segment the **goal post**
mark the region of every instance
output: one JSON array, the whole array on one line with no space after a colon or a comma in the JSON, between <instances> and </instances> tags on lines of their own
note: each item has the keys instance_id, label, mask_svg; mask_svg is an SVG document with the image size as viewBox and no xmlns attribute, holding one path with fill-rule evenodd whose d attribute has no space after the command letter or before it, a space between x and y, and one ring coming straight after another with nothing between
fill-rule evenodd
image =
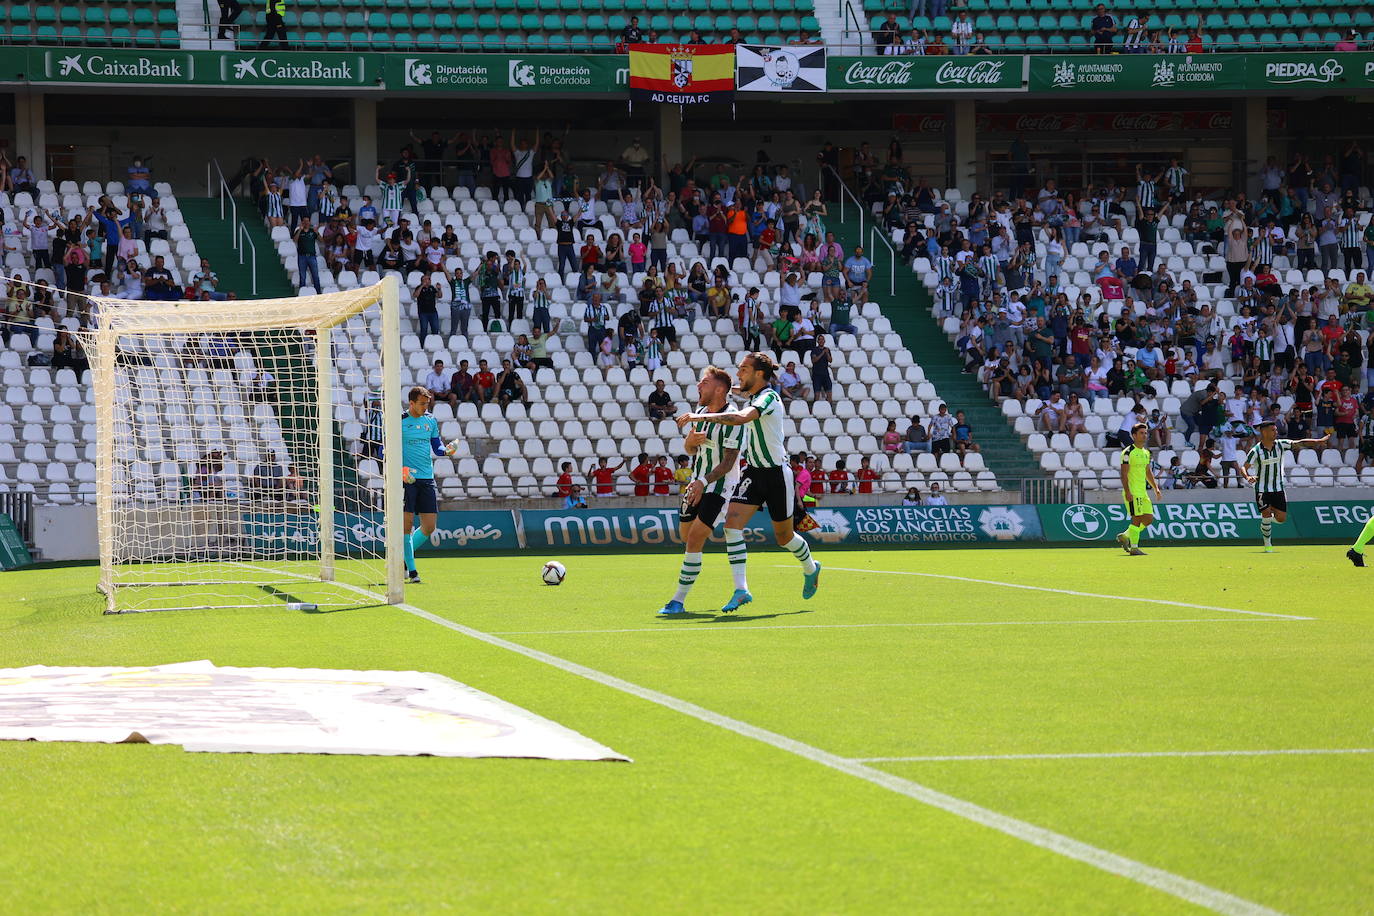
<instances>
[{"instance_id":1,"label":"goal post","mask_svg":"<svg viewBox=\"0 0 1374 916\"><path fill-rule=\"evenodd\" d=\"M294 601L321 606L402 601L404 579L400 437L401 391L399 289L394 276L367 288L285 299L188 302L93 299L94 323L80 335L91 365L96 439L87 450L94 463L101 588L108 612L271 606Z\"/></svg>"}]
</instances>

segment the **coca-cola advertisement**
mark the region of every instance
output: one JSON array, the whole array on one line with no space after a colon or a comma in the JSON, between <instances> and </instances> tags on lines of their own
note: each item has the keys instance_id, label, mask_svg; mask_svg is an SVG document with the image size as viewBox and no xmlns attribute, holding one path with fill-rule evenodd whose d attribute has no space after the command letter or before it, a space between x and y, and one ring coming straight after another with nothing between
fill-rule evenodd
<instances>
[{"instance_id":1,"label":"coca-cola advertisement","mask_svg":"<svg viewBox=\"0 0 1374 916\"><path fill-rule=\"evenodd\" d=\"M903 90L959 92L977 90L1024 91L1022 58L1018 56L1004 57L999 56L947 58L917 56L904 58L884 57L831 57L827 62L830 91L880 91Z\"/></svg>"}]
</instances>

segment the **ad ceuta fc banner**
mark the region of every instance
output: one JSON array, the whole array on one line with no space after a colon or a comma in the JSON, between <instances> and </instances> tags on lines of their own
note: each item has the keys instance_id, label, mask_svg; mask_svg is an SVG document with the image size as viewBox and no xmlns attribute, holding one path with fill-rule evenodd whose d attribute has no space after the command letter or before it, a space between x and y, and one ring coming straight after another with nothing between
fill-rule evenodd
<instances>
[{"instance_id":1,"label":"ad ceuta fc banner","mask_svg":"<svg viewBox=\"0 0 1374 916\"><path fill-rule=\"evenodd\" d=\"M683 105L733 102L735 88L735 47L731 45L696 45L634 44L629 47L629 87L632 100Z\"/></svg>"}]
</instances>

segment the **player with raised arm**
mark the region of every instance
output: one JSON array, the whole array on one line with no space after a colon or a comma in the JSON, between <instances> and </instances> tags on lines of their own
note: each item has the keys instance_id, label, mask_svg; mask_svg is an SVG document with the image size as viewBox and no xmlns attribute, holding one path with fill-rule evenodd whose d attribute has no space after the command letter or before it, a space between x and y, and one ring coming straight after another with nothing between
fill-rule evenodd
<instances>
[{"instance_id":1,"label":"player with raised arm","mask_svg":"<svg viewBox=\"0 0 1374 916\"><path fill-rule=\"evenodd\" d=\"M753 600L747 586L745 545L742 528L760 507L767 506L778 545L788 550L799 560L804 569L803 599L812 598L817 590L821 565L812 556L808 543L794 531L794 483L784 446L785 413L781 397L770 385L777 370L775 361L766 353L754 352L742 357L737 369L740 392L749 400L740 410L685 414L676 419L679 427L702 421L745 427L747 437L743 445L746 465L736 494L732 497L725 525L727 553L734 582L734 594L721 610L729 613Z\"/></svg>"},{"instance_id":2,"label":"player with raised arm","mask_svg":"<svg viewBox=\"0 0 1374 916\"><path fill-rule=\"evenodd\" d=\"M428 411L434 397L426 387L415 386L408 393L408 408L401 422L404 493L403 529L405 533L404 554L408 582L415 585L421 582L415 563L415 550L421 545L429 542L437 523L437 494L434 481L433 458L437 456L451 456L456 448L451 444L445 446L440 437L439 423ZM419 517L419 530L412 530L417 513Z\"/></svg>"},{"instance_id":3,"label":"player with raised arm","mask_svg":"<svg viewBox=\"0 0 1374 916\"><path fill-rule=\"evenodd\" d=\"M1242 465L1242 474L1247 481L1255 485L1257 505L1261 512L1260 528L1264 543L1264 552L1273 553L1272 536L1272 525L1286 522L1287 504L1285 488L1285 454L1299 448L1325 445L1330 439L1330 433L1320 439L1289 440L1277 438L1277 428L1273 420L1266 420L1256 424L1261 438L1247 453Z\"/></svg>"},{"instance_id":4,"label":"player with raised arm","mask_svg":"<svg viewBox=\"0 0 1374 916\"><path fill-rule=\"evenodd\" d=\"M739 458L746 433L743 426L700 421L693 423L686 437L686 450L691 459L691 479L682 496L680 511L681 534L685 547L677 590L672 599L658 612L659 616L668 617L686 614L684 602L701 570L703 549L722 511L731 500L741 476ZM698 384L698 406L708 412L720 412L726 408L732 380L726 370L711 365L703 371Z\"/></svg>"},{"instance_id":5,"label":"player with raised arm","mask_svg":"<svg viewBox=\"0 0 1374 916\"><path fill-rule=\"evenodd\" d=\"M1131 556L1146 555L1139 547L1140 534L1154 521L1153 504L1147 493L1149 489L1153 489L1155 499L1161 499L1161 493L1151 465L1151 455L1146 445L1149 427L1144 423L1136 423L1131 430L1132 444L1122 450L1120 460L1120 473L1123 489L1123 496L1131 522L1128 528L1117 536L1117 543Z\"/></svg>"}]
</instances>

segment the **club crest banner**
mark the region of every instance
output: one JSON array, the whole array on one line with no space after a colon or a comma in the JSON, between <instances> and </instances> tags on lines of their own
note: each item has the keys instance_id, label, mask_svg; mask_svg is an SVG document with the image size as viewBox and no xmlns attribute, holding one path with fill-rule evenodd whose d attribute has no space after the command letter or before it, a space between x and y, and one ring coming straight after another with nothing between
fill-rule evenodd
<instances>
[{"instance_id":1,"label":"club crest banner","mask_svg":"<svg viewBox=\"0 0 1374 916\"><path fill-rule=\"evenodd\" d=\"M697 45L635 44L629 48L629 87L632 100L684 105L732 102L735 88L735 45Z\"/></svg>"},{"instance_id":2,"label":"club crest banner","mask_svg":"<svg viewBox=\"0 0 1374 916\"><path fill-rule=\"evenodd\" d=\"M825 48L816 46L791 46L787 47L742 45L737 47L736 64L737 92L827 92L827 64Z\"/></svg>"}]
</instances>

